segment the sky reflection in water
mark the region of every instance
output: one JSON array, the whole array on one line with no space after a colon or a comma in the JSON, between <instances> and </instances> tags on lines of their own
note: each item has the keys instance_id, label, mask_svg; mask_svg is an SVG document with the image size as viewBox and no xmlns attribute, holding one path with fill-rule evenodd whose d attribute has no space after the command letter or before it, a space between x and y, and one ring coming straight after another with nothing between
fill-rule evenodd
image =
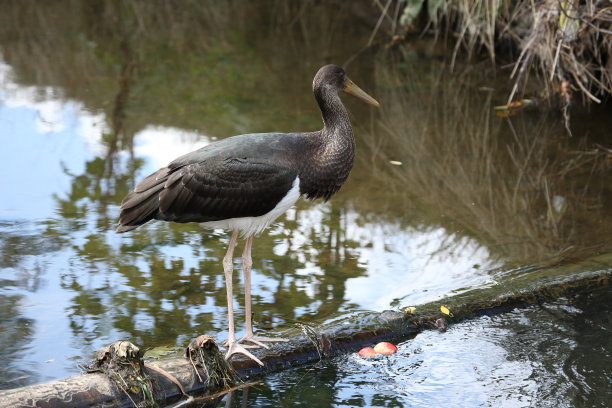
<instances>
[{"instance_id":1,"label":"sky reflection in water","mask_svg":"<svg viewBox=\"0 0 612 408\"><path fill-rule=\"evenodd\" d=\"M229 237L222 231L204 231L195 225L153 223L122 235L114 234L120 200L136 182L174 158L220 138L243 132L314 130L322 125L309 87L312 76L323 63L350 61L348 75L382 103L379 111L345 97L357 140L356 164L346 185L329 203L300 202L254 242L253 305L257 331L282 330L299 321L315 326L360 311L412 306L481 286L512 286L512 279L503 280L506 271L552 260L571 262L610 251L609 177L602 154L591 154L592 139L609 147L609 115L588 116L588 120L572 120L576 134L569 140L559 119L528 114L502 120L493 117L493 105L508 98L503 89L484 93L478 89L500 85L499 77L484 70L473 77L458 70L457 78L443 68L444 54L429 42L407 45L398 64L361 47L369 41L377 15L369 26L360 2L336 2L338 12L331 14L328 2L282 3L284 7L262 7L260 2L194 2L169 12L147 1L95 3L71 7L55 2L8 2L0 30L0 120L2 192L0 199L0 356L0 388L9 388L77 374L77 363L89 360L97 349L121 338L143 347L185 345L198 334L207 333L222 341L227 329L225 289L221 265ZM511 388L510 374L531 393L533 366L513 357L503 341L514 329L489 327L485 318L440 335L430 332L402 345L393 365L370 366L346 356L322 383L312 375L288 405L304 402L313 391L330 394L337 405L391 405L410 400L415 383L422 396L441 402L455 397L463 380L467 387L463 399L485 404L498 383ZM306 368L269 379L271 402L303 377ZM239 260L235 258L234 299L238 330L242 329L244 296ZM381 376L395 378L361 400L351 390ZM568 205L555 213L547 210L548 191ZM518 394L507 401L521 406ZM403 391L398 400L390 394L395 389ZM391 166L388 160L401 160L403 166ZM124 9L138 4L139 14ZM101 19L99 7L113 19ZM158 24L171 16L171 25ZM448 379L455 372L462 381Z\"/></svg>"},{"instance_id":2,"label":"sky reflection in water","mask_svg":"<svg viewBox=\"0 0 612 408\"><path fill-rule=\"evenodd\" d=\"M0 207L1 231L22 242L20 250L12 255L16 262L2 266L2 276L11 282L0 290L6 295L16 293L20 298L17 317L29 320L33 333L22 345L27 348L27 357L15 362L37 373L35 381L48 380L77 372L76 361L89 358L95 349L113 340L133 337L134 333L124 332L115 323L120 313L112 310L121 288L127 288L136 302L151 302L146 281L151 275L151 263L136 250L131 261L145 280L140 288L129 289L131 280L117 272L108 256L121 256L123 246L135 243L130 235L116 235L111 228L102 228L95 211L78 220L79 228L66 226L58 207L58 198L67 199L74 176L85 173L86 163L105 154L106 147L99 141L108 120L101 114L88 112L79 102L62 99L60 90L30 86L24 88L13 82L11 68L2 63L0 71L0 133L4 135L4 147L0 153L1 172L13 175L5 179ZM491 282L485 271L496 264L489 261L487 250L465 237L459 251L443 248L450 235L442 228L402 228L392 222L376 221L362 222L359 214L345 203L343 241L356 243L355 247L336 256L354 258L359 275L346 281L339 309L318 315L318 320L345 310L383 310L399 303L417 304L441 297L453 290ZM309 203L292 210L266 233L274 237L271 249L262 248L255 240L255 256L264 258L255 264L253 279L255 303L275 303L278 279L261 271L259 264L271 270L281 267L265 257L269 250L277 257L294 257L299 265L284 278L282 284L304 293L306 302L296 305L293 318L300 318L305 314L316 315L322 300L313 300L321 290L319 277L335 274L318 260L319 249L310 245L311 236L324 236L330 232L323 224L331 209L330 204ZM145 160L136 179L146 175L180 155L210 143L209 136L170 127L148 126L135 135L134 155ZM223 280L217 255L208 256L209 251L202 247L198 231L188 234L190 241L155 244L154 252L169 270L174 269L179 276L188 276L199 269L202 259L209 259L218 270L216 287L222 287ZM202 293L199 304L191 304L184 313L191 326L198 326L203 315L211 316L212 326L204 326L208 332L223 333L226 329L225 305ZM157 319L148 311L137 307L131 317L134 329L141 333L159 330ZM82 255L93 235L104 241L112 255L88 253L85 260ZM56 244L50 244L42 235L52 219L62 227L63 235ZM175 300L163 299L158 304L161 311L171 312L185 304L179 295ZM99 305L88 311L79 296L91 296ZM169 228L160 223L146 227L151 233ZM113 205L106 216L116 220L119 206ZM216 244L222 252L226 242L225 238ZM127 161L127 153L119 153L120 160ZM214 232L213 237L226 237L220 232ZM172 262L182 262L178 271ZM187 339L180 336L174 340L178 343ZM472 268L476 264L486 266L478 270ZM147 340L157 345L155 337ZM334 297L331 286L328 296ZM43 347L52 342L53 348Z\"/></svg>"}]
</instances>

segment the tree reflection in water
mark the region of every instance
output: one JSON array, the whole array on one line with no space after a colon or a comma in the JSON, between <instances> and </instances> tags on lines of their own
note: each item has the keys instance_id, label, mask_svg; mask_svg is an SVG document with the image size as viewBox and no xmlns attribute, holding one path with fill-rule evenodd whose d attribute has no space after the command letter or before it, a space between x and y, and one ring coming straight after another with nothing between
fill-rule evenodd
<instances>
[{"instance_id":1,"label":"tree reflection in water","mask_svg":"<svg viewBox=\"0 0 612 408\"><path fill-rule=\"evenodd\" d=\"M25 137L43 137L50 142L22 155L19 168L2 169L11 175L35 174L32 184L53 170L40 157L56 157L46 149L62 140L87 145L79 157L56 155L64 170L53 175L70 187L53 189L53 209L47 214L24 194L42 186L24 184L14 198L41 210L35 215L0 218L2 272L0 356L6 363L6 374L0 374L0 387L7 388L75 373L74 361L87 359L100 346L123 337L147 348L162 345L184 345L198 333L220 334L226 330L225 292L220 264L229 238L225 233L203 231L198 225L153 223L122 237L114 234L119 202L140 178L176 156L218 138L246 132L312 130L321 126L308 81L319 66L331 62L341 63L356 55L349 67L351 75L382 102L382 116L370 117L365 107L346 101L353 117L358 117L356 165L346 185L330 203L300 203L256 241L258 259L253 260L253 314L261 329L284 329L299 321L315 324L356 310L432 300L458 289L502 280L507 269L542 262L566 262L609 249L610 204L609 173L602 173L603 160L596 154L571 161L571 150L584 147L561 140L558 151L534 136L534 129L564 133L551 117L537 123L527 115L502 122L490 116L496 94L483 97L472 89L491 79L479 74L477 81L464 72L451 74L438 66L442 56L429 42L419 43L398 64L371 49L360 51L372 33L365 2L218 2L168 3L162 8L148 1L114 1L98 2L6 2L0 15L1 58L12 74L3 76L0 97L7 100L24 89L32 90L29 103L51 103L77 111L59 121L72 135L65 140L55 131L13 135L4 146L9 150ZM566 215L548 213L544 189L567 200ZM243 292L235 294L241 321ZM242 291L241 274L236 274L235 286ZM392 167L388 160L402 160L402 166Z\"/></svg>"}]
</instances>

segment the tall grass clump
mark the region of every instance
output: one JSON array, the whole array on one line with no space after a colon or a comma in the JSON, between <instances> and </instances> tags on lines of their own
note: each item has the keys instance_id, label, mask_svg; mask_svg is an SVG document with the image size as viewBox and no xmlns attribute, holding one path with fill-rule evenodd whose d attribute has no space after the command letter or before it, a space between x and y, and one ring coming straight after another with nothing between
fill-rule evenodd
<instances>
[{"instance_id":1,"label":"tall grass clump","mask_svg":"<svg viewBox=\"0 0 612 408\"><path fill-rule=\"evenodd\" d=\"M536 74L544 85L549 96L555 96L562 106L568 105L574 92L585 98L598 103L612 94L612 2L608 0L534 0L530 1L476 0L408 0L400 20L401 25L411 28L421 34L431 34L451 41L454 45L452 60L453 65L458 54L463 51L470 55L483 52L493 61L511 58L513 88L509 97L510 102L525 85L530 72Z\"/></svg>"}]
</instances>

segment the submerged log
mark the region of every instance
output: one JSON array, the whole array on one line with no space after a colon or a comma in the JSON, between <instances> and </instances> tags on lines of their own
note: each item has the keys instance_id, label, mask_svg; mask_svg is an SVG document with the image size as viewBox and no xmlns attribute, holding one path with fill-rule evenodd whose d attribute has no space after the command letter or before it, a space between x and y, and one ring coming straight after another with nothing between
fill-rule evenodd
<instances>
[{"instance_id":1,"label":"submerged log","mask_svg":"<svg viewBox=\"0 0 612 408\"><path fill-rule=\"evenodd\" d=\"M252 360L236 356L232 358L231 365L241 380L260 377L266 373L304 364L343 353L355 351L382 341L401 342L425 329L439 328L438 320L443 317L451 324L476 316L501 313L573 293L587 291L597 287L608 286L612 275L612 263L609 255L575 266L555 267L556 273L549 273L546 267L529 282L521 282L516 291L499 292L499 288L489 288L477 289L439 301L416 307L406 308L406 312L388 311L380 313L363 313L335 321L332 326L316 329L303 325L289 333L290 342L275 345L269 350L256 351L257 356L266 364L263 368ZM89 407L93 406L118 407L142 406L146 401L138 401L103 373L88 373L46 383L14 389L0 391L0 406L13 407ZM144 370L153 384L154 399L160 404L169 403L182 397L182 391L169 377L179 382L186 393L213 394L218 388L211 387L207 371L184 356L145 361ZM446 305L453 315L443 315L440 310L440 304ZM559 268L566 269L565 273L559 273Z\"/></svg>"}]
</instances>

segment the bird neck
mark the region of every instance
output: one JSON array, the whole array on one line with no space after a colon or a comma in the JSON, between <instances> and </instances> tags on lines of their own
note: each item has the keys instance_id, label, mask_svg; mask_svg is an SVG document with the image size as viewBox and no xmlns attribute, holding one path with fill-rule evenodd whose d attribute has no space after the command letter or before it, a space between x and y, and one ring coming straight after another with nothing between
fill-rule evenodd
<instances>
[{"instance_id":1,"label":"bird neck","mask_svg":"<svg viewBox=\"0 0 612 408\"><path fill-rule=\"evenodd\" d=\"M320 108L322 115L324 126L322 133L325 137L330 137L336 139L348 139L353 140L353 134L349 119L348 114L337 92L324 88L315 89L315 97Z\"/></svg>"},{"instance_id":2,"label":"bird neck","mask_svg":"<svg viewBox=\"0 0 612 408\"><path fill-rule=\"evenodd\" d=\"M305 195L308 199L321 198L327 200L340 189L347 178L352 168L355 154L355 142L347 113L336 91L330 91L326 93L321 89L315 89L314 94L321 110L324 123L324 128L320 131L310 133L313 148L309 153L308 160L300 160L298 173L300 180L300 193Z\"/></svg>"}]
</instances>

